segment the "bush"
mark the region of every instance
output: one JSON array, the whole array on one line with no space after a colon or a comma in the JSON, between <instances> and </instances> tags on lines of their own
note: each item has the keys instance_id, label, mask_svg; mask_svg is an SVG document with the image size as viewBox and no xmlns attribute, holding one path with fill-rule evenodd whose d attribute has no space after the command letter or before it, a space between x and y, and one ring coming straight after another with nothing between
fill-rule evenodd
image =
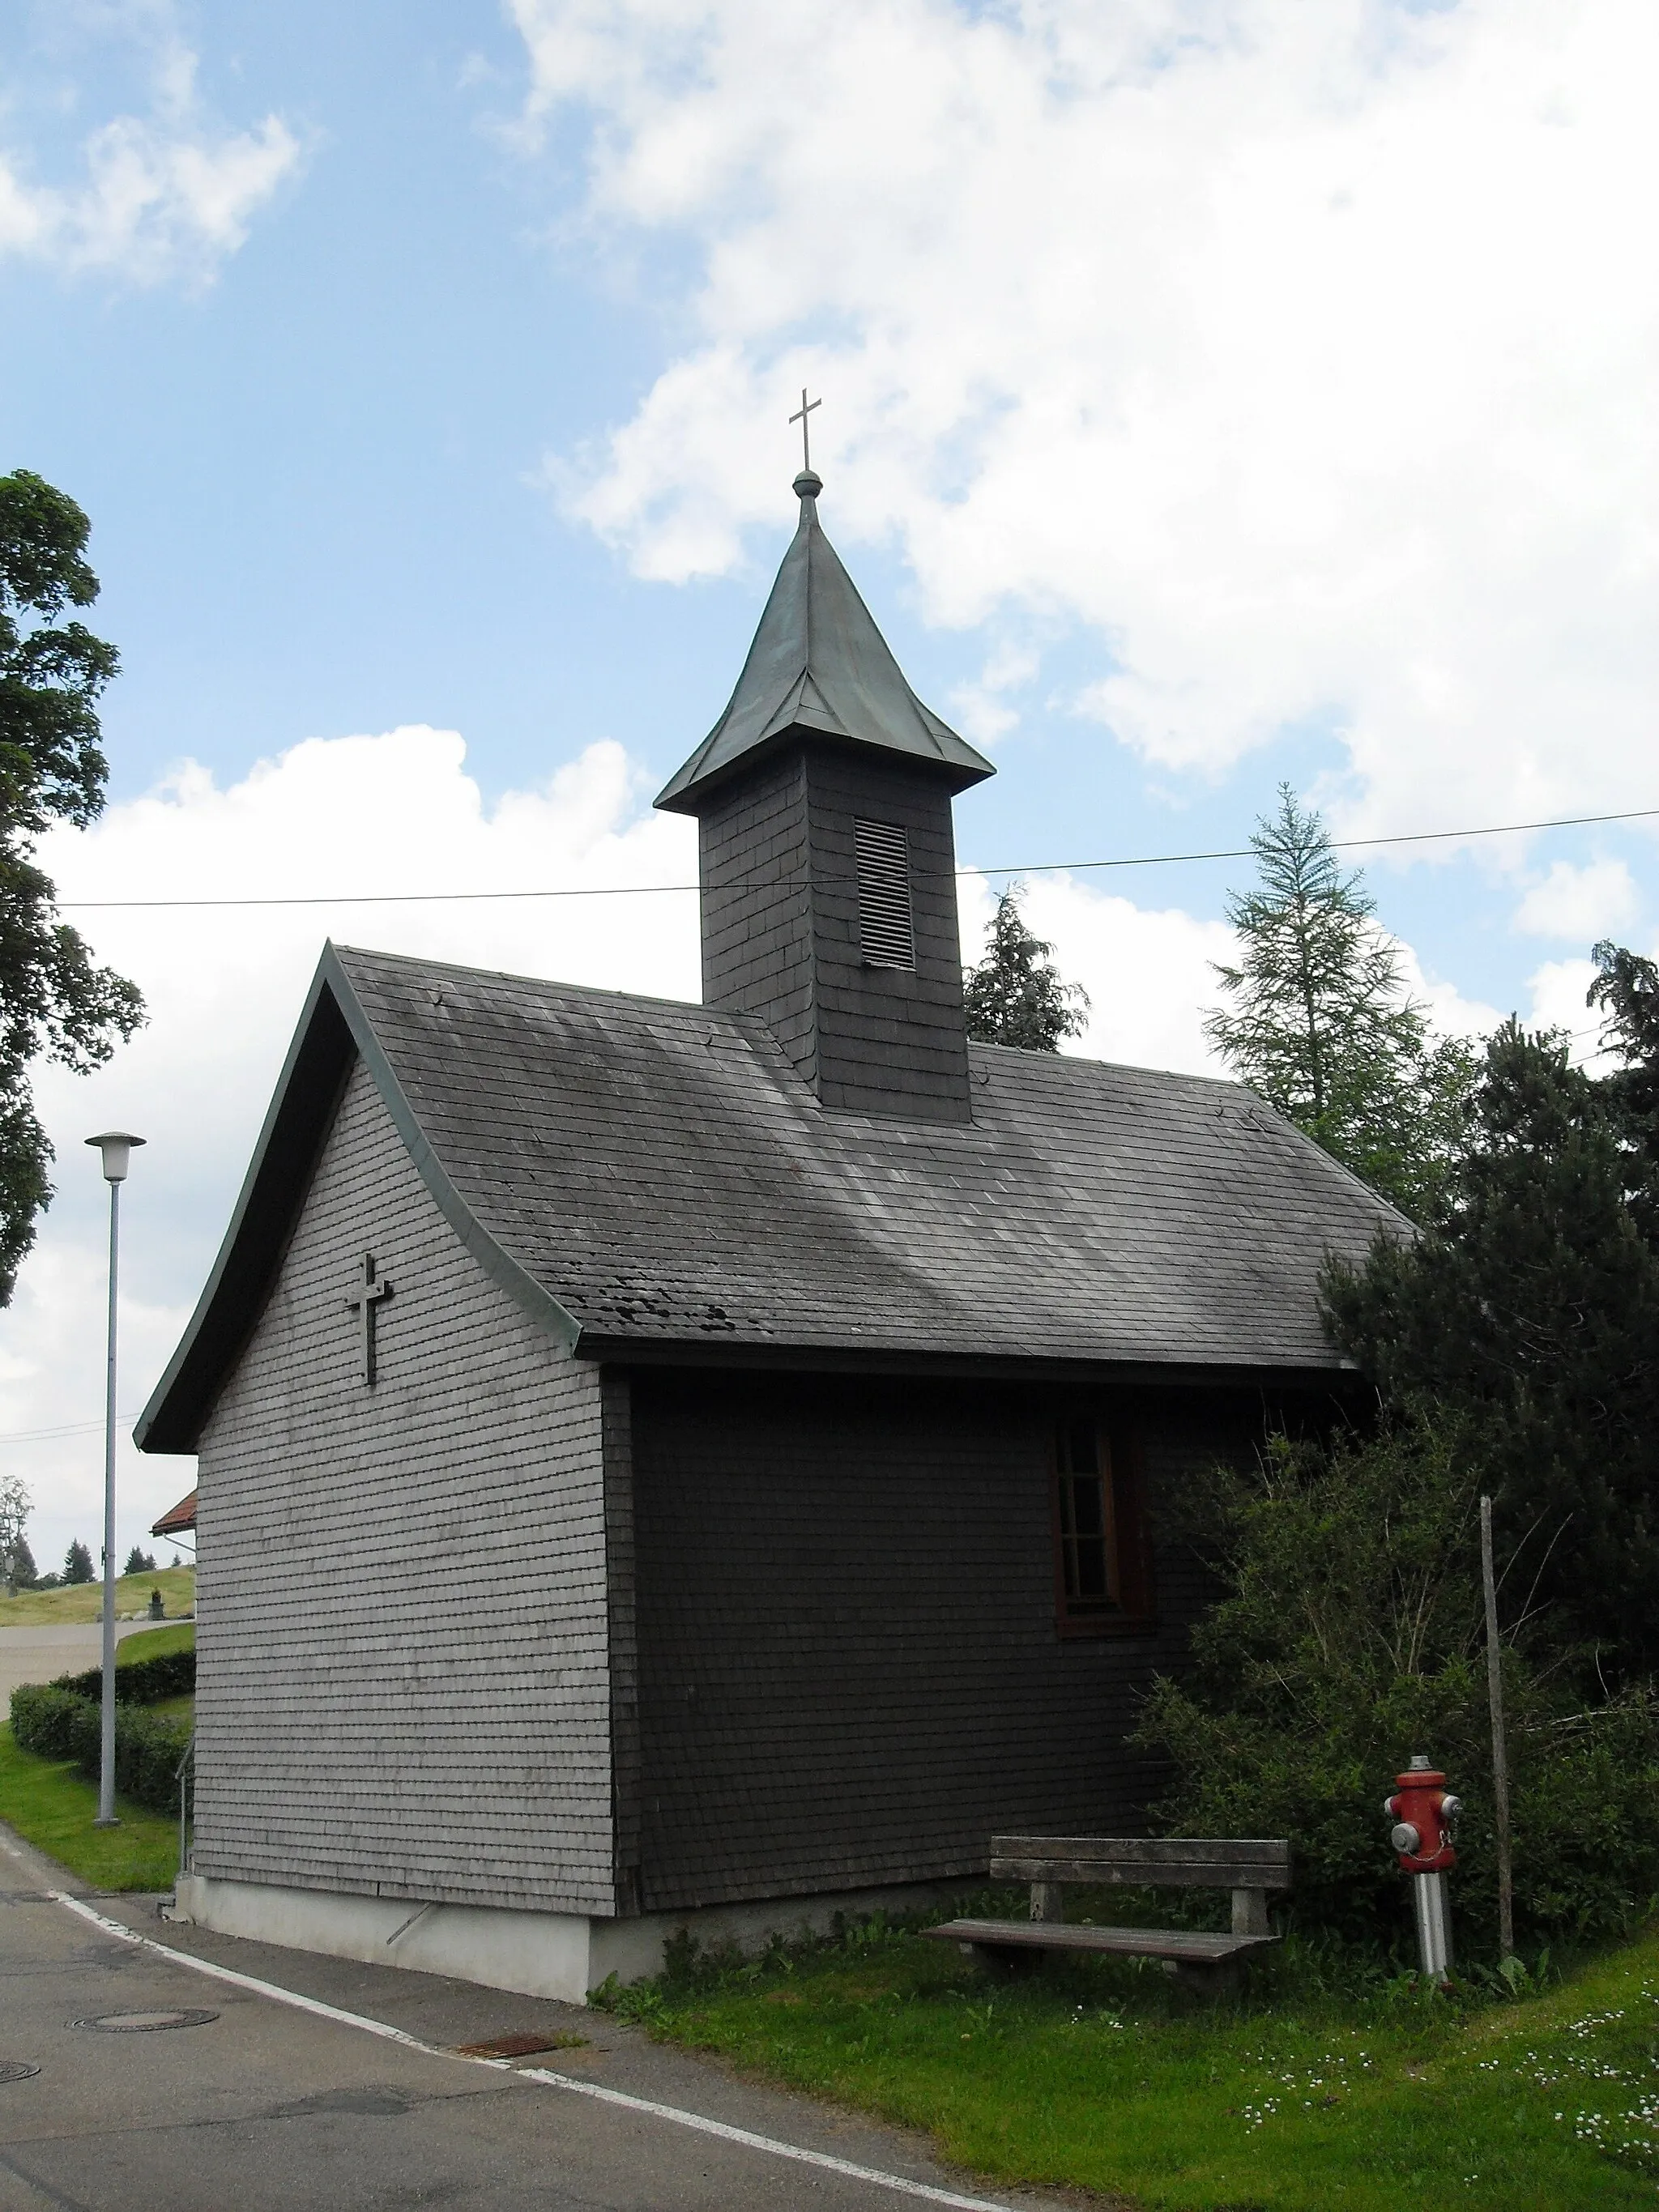
<instances>
[{"instance_id":1,"label":"bush","mask_svg":"<svg viewBox=\"0 0 1659 2212\"><path fill-rule=\"evenodd\" d=\"M101 1711L99 1704L62 1683L45 1686L22 1686L12 1692L10 1704L12 1733L20 1748L54 1759L73 1759L88 1779L98 1778L101 1759ZM119 1705L116 1711L115 1778L117 1790L135 1802L163 1812L175 1811L179 1802L179 1768L190 1741L190 1730L182 1723Z\"/></svg>"},{"instance_id":2,"label":"bush","mask_svg":"<svg viewBox=\"0 0 1659 2212\"><path fill-rule=\"evenodd\" d=\"M73 1736L74 1726L87 1701L67 1686L57 1685L22 1685L11 1692L10 1716L13 1737L20 1747L46 1757L62 1759L77 1756Z\"/></svg>"},{"instance_id":3,"label":"bush","mask_svg":"<svg viewBox=\"0 0 1659 2212\"><path fill-rule=\"evenodd\" d=\"M1286 1834L1294 1844L1291 1924L1347 1940L1410 1942L1408 1887L1388 1845L1382 1801L1413 1752L1426 1752L1464 1802L1452 1897L1461 1940L1476 1951L1496 1949L1496 1868L1476 1508L1472 1483L1434 1432L1419 1428L1362 1441L1275 1443L1255 1474L1216 1470L1182 1504L1188 1528L1202 1532L1224 1595L1194 1631L1192 1677L1155 1684L1138 1735L1170 1759L1176 1781L1157 1811L1171 1832L1217 1835ZM1566 1688L1570 1670L1536 1620L1504 1649L1517 1933L1537 1944L1623 1933L1659 1892L1659 1698L1641 1686L1587 1710Z\"/></svg>"},{"instance_id":4,"label":"bush","mask_svg":"<svg viewBox=\"0 0 1659 2212\"><path fill-rule=\"evenodd\" d=\"M196 1685L196 1656L194 1650L165 1654L124 1665L118 1661L115 1677L115 1692L118 1704L135 1705L152 1705L179 1695L193 1694ZM97 1699L101 1697L101 1668L92 1668L78 1675L60 1677L54 1686L67 1688L78 1696Z\"/></svg>"}]
</instances>

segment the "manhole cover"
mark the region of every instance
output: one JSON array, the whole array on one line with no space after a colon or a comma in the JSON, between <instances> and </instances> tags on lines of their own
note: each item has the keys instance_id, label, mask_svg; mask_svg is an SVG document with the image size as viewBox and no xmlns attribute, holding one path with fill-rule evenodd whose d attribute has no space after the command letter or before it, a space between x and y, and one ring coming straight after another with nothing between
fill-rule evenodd
<instances>
[{"instance_id":1,"label":"manhole cover","mask_svg":"<svg viewBox=\"0 0 1659 2212\"><path fill-rule=\"evenodd\" d=\"M38 2064L28 2062L0 2060L0 2084L20 2081L38 2075L40 2069Z\"/></svg>"},{"instance_id":2,"label":"manhole cover","mask_svg":"<svg viewBox=\"0 0 1659 2212\"><path fill-rule=\"evenodd\" d=\"M219 2017L216 2011L203 2009L182 2009L119 2012L77 2020L70 2024L76 2027L113 2033L138 2033L189 2027L209 2023Z\"/></svg>"}]
</instances>

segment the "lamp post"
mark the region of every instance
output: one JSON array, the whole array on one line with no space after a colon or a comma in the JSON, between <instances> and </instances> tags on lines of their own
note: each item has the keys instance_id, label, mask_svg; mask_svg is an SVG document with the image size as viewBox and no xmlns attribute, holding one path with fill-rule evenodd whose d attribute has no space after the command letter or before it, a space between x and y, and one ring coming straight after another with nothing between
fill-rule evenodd
<instances>
[{"instance_id":1,"label":"lamp post","mask_svg":"<svg viewBox=\"0 0 1659 2212\"><path fill-rule=\"evenodd\" d=\"M110 1199L102 1608L101 1735L99 1810L94 1825L106 1827L119 1824L114 1810L115 1689L115 1473L117 1381L117 1311L119 1188L128 1172L131 1151L146 1141L129 1133L109 1131L84 1141L100 1151L103 1173L110 1189Z\"/></svg>"}]
</instances>

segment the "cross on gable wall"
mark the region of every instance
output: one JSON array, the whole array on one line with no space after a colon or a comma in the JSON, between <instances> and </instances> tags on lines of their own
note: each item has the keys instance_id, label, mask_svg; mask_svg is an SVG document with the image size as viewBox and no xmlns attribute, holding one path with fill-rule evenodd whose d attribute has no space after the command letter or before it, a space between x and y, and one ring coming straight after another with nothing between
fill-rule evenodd
<instances>
[{"instance_id":1,"label":"cross on gable wall","mask_svg":"<svg viewBox=\"0 0 1659 2212\"><path fill-rule=\"evenodd\" d=\"M358 1314L360 1331L360 1377L365 1384L372 1388L377 1377L377 1322L379 1307L392 1296L393 1285L390 1280L378 1278L376 1262L373 1255L366 1252L362 1258L360 1285L345 1302L347 1310Z\"/></svg>"}]
</instances>

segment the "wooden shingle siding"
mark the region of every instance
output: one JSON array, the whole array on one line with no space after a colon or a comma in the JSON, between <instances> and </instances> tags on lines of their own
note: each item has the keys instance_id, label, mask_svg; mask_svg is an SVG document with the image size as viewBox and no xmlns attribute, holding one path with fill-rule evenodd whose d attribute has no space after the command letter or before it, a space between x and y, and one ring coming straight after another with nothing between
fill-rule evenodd
<instances>
[{"instance_id":1,"label":"wooden shingle siding","mask_svg":"<svg viewBox=\"0 0 1659 2212\"><path fill-rule=\"evenodd\" d=\"M938 1122L967 1121L970 1109L950 799L936 775L902 760L810 744L773 757L710 800L700 821L704 997L709 1006L752 1013L764 1019L803 1079L830 1108ZM904 832L915 964L879 968L865 959L860 929L855 823L863 817Z\"/></svg>"},{"instance_id":2,"label":"wooden shingle siding","mask_svg":"<svg viewBox=\"0 0 1659 2212\"><path fill-rule=\"evenodd\" d=\"M1158 1632L1125 1639L1062 1640L1057 1637L1049 1493L1054 1398L1038 1389L635 1371L633 1393L644 1899L647 1910L982 1872L996 1832L1133 1833L1160 1776L1122 1741L1154 1671L1178 1666L1204 1589L1191 1560L1164 1547L1158 1558ZM1152 1508L1178 1464L1249 1451L1261 1426L1259 1404L1149 1400L1134 1415Z\"/></svg>"},{"instance_id":3,"label":"wooden shingle siding","mask_svg":"<svg viewBox=\"0 0 1659 2212\"><path fill-rule=\"evenodd\" d=\"M601 1374L567 1354L485 1275L437 1211L361 1062L352 1072L270 1297L201 1441L196 1868L204 1875L374 1894L609 1913L614 1907ZM378 1381L362 1382L358 1327L344 1304L366 1251L394 1291L379 1312Z\"/></svg>"}]
</instances>

